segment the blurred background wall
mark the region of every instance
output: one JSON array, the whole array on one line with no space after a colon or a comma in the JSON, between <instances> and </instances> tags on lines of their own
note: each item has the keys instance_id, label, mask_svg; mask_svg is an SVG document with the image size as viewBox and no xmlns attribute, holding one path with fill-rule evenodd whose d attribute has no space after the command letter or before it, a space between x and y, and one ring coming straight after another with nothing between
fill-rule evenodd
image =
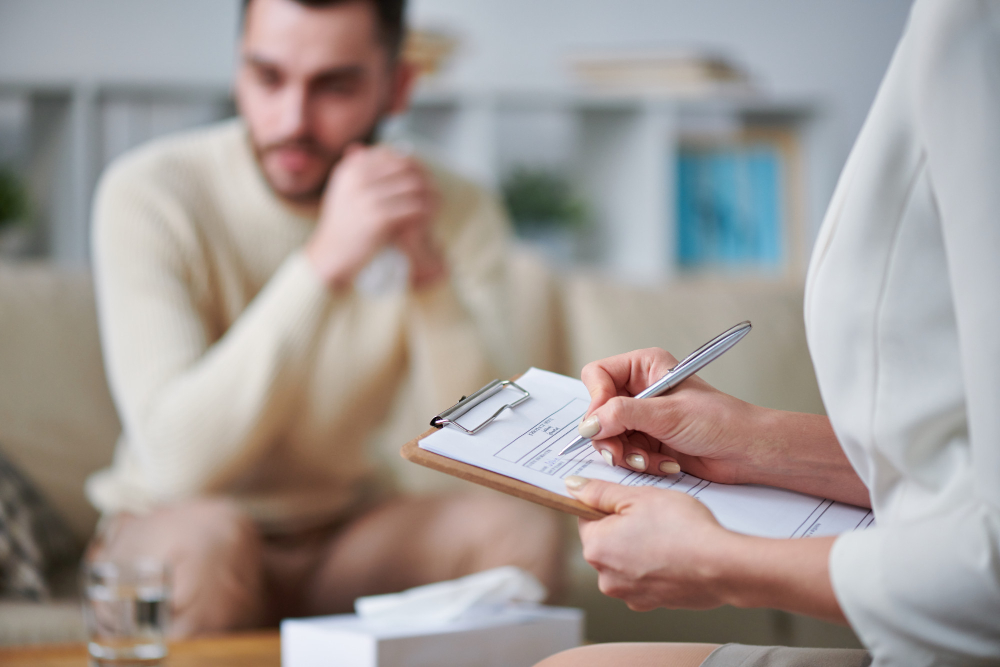
<instances>
[{"instance_id":1,"label":"blurred background wall","mask_svg":"<svg viewBox=\"0 0 1000 667\"><path fill-rule=\"evenodd\" d=\"M411 24L450 39L451 52L438 74L423 84L415 113L396 130L400 136L415 135L430 151L499 189L512 171L526 164L564 176L583 201L590 224L582 242L543 241L558 260L595 264L644 281L670 278L688 263L728 261L698 246L697 218L691 247L677 232L686 214L678 186L685 173L695 187L715 186L709 176L736 163L736 175L764 173L745 143L727 153L681 150L689 133L746 135L746 127L794 129L792 152L777 148L784 170L795 174L776 177L792 195L784 236L776 241L781 258L761 264L773 274L801 279L809 247L840 170L872 100L904 24L911 0L434 0L411 0ZM31 217L37 224L17 252L53 257L65 263L85 263L90 196L102 166L122 151L153 136L232 114L227 92L234 66L239 12L237 0L0 0L0 161L24 176L33 203ZM692 57L720 57L743 73L752 95L690 98L634 91L604 96L583 85L570 64L579 55L676 52L679 48ZM693 202L695 213L705 208L704 197Z\"/></svg>"}]
</instances>

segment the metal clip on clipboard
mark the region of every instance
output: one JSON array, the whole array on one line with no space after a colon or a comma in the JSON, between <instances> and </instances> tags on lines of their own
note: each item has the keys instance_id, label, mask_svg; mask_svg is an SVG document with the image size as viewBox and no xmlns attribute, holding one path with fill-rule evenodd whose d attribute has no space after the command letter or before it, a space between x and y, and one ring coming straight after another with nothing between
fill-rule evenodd
<instances>
[{"instance_id":1,"label":"metal clip on clipboard","mask_svg":"<svg viewBox=\"0 0 1000 667\"><path fill-rule=\"evenodd\" d=\"M470 435L476 434L506 410L511 409L522 403L530 397L530 393L512 381L494 380L471 395L464 397L457 403L433 418L429 424L439 429L446 425L451 425ZM509 387L516 390L522 394L519 398L502 406L481 423L470 429L463 426L457 422L459 418L481 403Z\"/></svg>"}]
</instances>

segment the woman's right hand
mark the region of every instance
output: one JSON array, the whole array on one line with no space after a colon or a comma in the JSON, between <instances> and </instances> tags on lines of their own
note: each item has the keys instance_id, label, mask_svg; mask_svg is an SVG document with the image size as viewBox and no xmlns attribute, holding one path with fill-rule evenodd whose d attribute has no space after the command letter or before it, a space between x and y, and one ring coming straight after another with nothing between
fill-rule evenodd
<instances>
[{"instance_id":1,"label":"woman's right hand","mask_svg":"<svg viewBox=\"0 0 1000 667\"><path fill-rule=\"evenodd\" d=\"M702 478L723 483L746 483L755 479L754 470L759 462L764 438L756 437L754 426L766 411L715 389L697 376L693 376L664 396L637 400L633 397L659 379L679 362L663 349L651 348L611 357L588 364L583 370L582 379L589 391L592 399L587 415L579 429L581 434L592 438L594 447L612 464L657 475L674 474L680 469Z\"/></svg>"}]
</instances>

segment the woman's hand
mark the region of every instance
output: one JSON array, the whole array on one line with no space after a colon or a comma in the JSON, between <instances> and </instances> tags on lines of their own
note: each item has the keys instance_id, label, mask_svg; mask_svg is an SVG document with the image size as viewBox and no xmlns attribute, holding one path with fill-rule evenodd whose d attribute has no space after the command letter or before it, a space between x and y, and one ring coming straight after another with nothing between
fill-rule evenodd
<instances>
[{"instance_id":1,"label":"woman's hand","mask_svg":"<svg viewBox=\"0 0 1000 667\"><path fill-rule=\"evenodd\" d=\"M593 445L610 464L658 475L675 474L681 470L711 481L731 484L752 483L776 486L870 508L869 492L847 460L826 417L761 408L718 391L695 375L664 396L639 400L633 397L666 374L678 361L666 351L653 348L615 356L586 365L581 376L592 397L587 416L579 426L580 434L593 440Z\"/></svg>"},{"instance_id":2,"label":"woman's hand","mask_svg":"<svg viewBox=\"0 0 1000 667\"><path fill-rule=\"evenodd\" d=\"M726 604L715 589L715 561L733 549L739 536L723 529L703 504L684 493L647 487L627 487L608 482L572 477L566 479L567 488L577 499L611 515L598 521L581 520L579 526L584 558L599 574L599 587L602 593L624 600L632 610L645 611L660 607L694 609L707 609Z\"/></svg>"},{"instance_id":3,"label":"woman's hand","mask_svg":"<svg viewBox=\"0 0 1000 667\"><path fill-rule=\"evenodd\" d=\"M677 364L677 360L665 350L653 348L615 356L589 364L583 369L582 378L592 397L587 416L580 426L580 433L594 440L594 446L609 463L653 474L674 474L681 469L708 480L724 483L745 483L755 478L750 469L759 464L761 438L755 436L755 428L764 410L716 390L697 376L691 377L667 395L642 400L631 398L658 380Z\"/></svg>"},{"instance_id":4,"label":"woman's hand","mask_svg":"<svg viewBox=\"0 0 1000 667\"><path fill-rule=\"evenodd\" d=\"M768 607L806 614L833 622L845 622L830 581L828 561L834 538L768 539L742 535L723 529L705 505L681 492L646 487L630 487L572 476L565 479L569 492L583 503L610 515L597 521L579 520L584 559L598 571L601 592L624 600L632 610L643 611L660 607L694 609L706 609L728 604L740 607Z\"/></svg>"}]
</instances>

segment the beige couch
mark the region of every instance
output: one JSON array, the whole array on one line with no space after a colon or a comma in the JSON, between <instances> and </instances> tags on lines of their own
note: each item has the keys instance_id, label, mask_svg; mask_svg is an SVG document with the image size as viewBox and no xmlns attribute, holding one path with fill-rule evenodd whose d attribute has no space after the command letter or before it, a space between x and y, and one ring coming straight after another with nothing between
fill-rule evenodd
<instances>
[{"instance_id":1,"label":"beige couch","mask_svg":"<svg viewBox=\"0 0 1000 667\"><path fill-rule=\"evenodd\" d=\"M723 390L762 405L813 412L822 410L806 348L801 315L801 290L786 284L672 284L650 289L625 288L598 276L577 274L550 281L537 261L522 253L517 256L523 300L550 313L549 321L522 321L523 333L542 339L551 368L575 375L587 361L640 347L661 346L683 355L742 318L754 321L754 333L702 376ZM97 515L83 497L84 478L109 462L120 426L104 378L90 279L86 271L61 269L45 265L0 265L0 447L29 475L84 542L93 529ZM733 641L824 646L857 646L851 631L778 612L723 609L710 612L660 611L639 615L596 591L596 576L573 549L569 603L587 609L589 640L646 640ZM73 571L59 576L56 600L45 604L0 602L0 644L67 641L83 636ZM394 459L404 486L420 489L454 484L433 471L417 470Z\"/></svg>"}]
</instances>

